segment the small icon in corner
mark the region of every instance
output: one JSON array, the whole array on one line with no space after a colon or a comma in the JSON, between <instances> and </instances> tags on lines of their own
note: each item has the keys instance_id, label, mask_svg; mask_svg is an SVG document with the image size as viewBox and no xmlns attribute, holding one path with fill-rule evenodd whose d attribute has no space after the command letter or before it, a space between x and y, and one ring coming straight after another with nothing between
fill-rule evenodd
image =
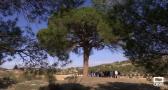
<instances>
[{"instance_id":1,"label":"small icon in corner","mask_svg":"<svg viewBox=\"0 0 168 90\"><path fill-rule=\"evenodd\" d=\"M164 77L154 77L153 80L153 85L155 86L159 86L157 87L162 86L164 85Z\"/></svg>"}]
</instances>

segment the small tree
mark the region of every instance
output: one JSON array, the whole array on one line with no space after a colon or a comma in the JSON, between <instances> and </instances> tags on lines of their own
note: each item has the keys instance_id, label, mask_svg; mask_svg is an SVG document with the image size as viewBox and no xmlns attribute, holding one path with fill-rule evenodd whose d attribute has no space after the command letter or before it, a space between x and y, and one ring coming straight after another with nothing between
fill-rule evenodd
<instances>
[{"instance_id":1,"label":"small tree","mask_svg":"<svg viewBox=\"0 0 168 90\"><path fill-rule=\"evenodd\" d=\"M19 69L17 65L15 65L13 69L15 70Z\"/></svg>"},{"instance_id":2,"label":"small tree","mask_svg":"<svg viewBox=\"0 0 168 90\"><path fill-rule=\"evenodd\" d=\"M62 15L56 14L51 17L49 21L48 28L46 29L44 29L38 32L38 38L41 44L50 54L54 56L58 56L59 59L63 60L68 59L68 56L71 51L77 54L79 54L83 53L84 68L83 71L84 77L87 77L88 73L88 63L90 54L93 49L101 50L102 49L107 45L109 45L111 42L116 40L116 36L115 38L114 36L111 31L112 31L111 28L101 14L98 13L95 9L91 8L81 8L79 9L75 9L69 12L64 12Z\"/></svg>"}]
</instances>

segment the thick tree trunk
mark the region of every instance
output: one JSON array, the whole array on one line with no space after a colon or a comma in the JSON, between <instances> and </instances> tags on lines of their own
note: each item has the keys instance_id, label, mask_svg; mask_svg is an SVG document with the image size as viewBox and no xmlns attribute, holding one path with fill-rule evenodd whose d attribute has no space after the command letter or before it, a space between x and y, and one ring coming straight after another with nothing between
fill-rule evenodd
<instances>
[{"instance_id":1,"label":"thick tree trunk","mask_svg":"<svg viewBox=\"0 0 168 90\"><path fill-rule=\"evenodd\" d=\"M83 75L86 79L88 77L88 73L89 61L89 53L91 53L87 50L84 50L83 60L84 58L83 63Z\"/></svg>"}]
</instances>

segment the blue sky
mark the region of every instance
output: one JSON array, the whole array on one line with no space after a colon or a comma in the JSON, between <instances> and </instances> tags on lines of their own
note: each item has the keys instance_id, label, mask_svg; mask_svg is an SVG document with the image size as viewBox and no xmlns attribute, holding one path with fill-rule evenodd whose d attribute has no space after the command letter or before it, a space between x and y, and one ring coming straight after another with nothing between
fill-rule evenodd
<instances>
[{"instance_id":1,"label":"blue sky","mask_svg":"<svg viewBox=\"0 0 168 90\"><path fill-rule=\"evenodd\" d=\"M89 65L92 66L103 64L110 63L117 61L119 61L128 60L126 59L128 58L124 57L123 50L120 48L119 48L115 51L113 51L113 52L107 49L104 49L100 51L93 50L93 54L90 57L89 61ZM83 57L82 55L78 55L71 53L70 56L71 61L72 59L72 63L67 65L66 67L77 67L75 66L79 67L83 66ZM40 24L31 24L33 31L36 33L40 30L47 27L47 23L45 22L44 22ZM14 68L12 67L16 64L20 64L21 63L19 59L18 61L18 57L17 59L10 62L7 62L0 66L2 67L9 68ZM20 17L20 21L18 23L19 26L23 27L29 23L25 22L27 21L23 19L25 17L21 16ZM85 6L87 6L91 4L90 0L86 0ZM54 59L55 61L55 58L49 57L48 59L51 63Z\"/></svg>"}]
</instances>

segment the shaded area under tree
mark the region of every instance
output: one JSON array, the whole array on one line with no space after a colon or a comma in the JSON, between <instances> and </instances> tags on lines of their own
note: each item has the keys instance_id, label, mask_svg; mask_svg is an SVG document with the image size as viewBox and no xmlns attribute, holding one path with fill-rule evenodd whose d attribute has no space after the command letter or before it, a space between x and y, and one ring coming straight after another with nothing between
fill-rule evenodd
<instances>
[{"instance_id":1,"label":"shaded area under tree","mask_svg":"<svg viewBox=\"0 0 168 90\"><path fill-rule=\"evenodd\" d=\"M97 87L94 88L92 87L85 86L81 84L74 83L58 84L49 84L48 86L40 87L39 90L162 90L158 87L156 87L152 85L148 84L138 84L132 83L116 82L108 82L110 83L102 84L98 84Z\"/></svg>"},{"instance_id":2,"label":"shaded area under tree","mask_svg":"<svg viewBox=\"0 0 168 90\"><path fill-rule=\"evenodd\" d=\"M0 90L3 89L5 89L9 87L10 86L12 86L12 84L16 84L16 81L15 81L11 79L6 77L7 78L0 78Z\"/></svg>"}]
</instances>

